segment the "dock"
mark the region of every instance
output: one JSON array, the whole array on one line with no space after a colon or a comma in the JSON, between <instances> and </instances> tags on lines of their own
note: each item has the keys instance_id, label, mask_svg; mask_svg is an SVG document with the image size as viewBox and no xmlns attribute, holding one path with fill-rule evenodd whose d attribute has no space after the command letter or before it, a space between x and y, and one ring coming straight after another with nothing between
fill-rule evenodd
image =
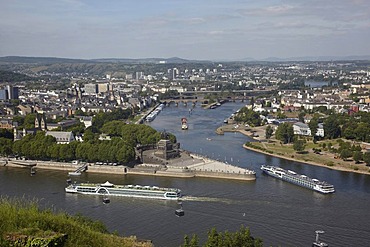
<instances>
[{"instance_id":1,"label":"dock","mask_svg":"<svg viewBox=\"0 0 370 247\"><path fill-rule=\"evenodd\" d=\"M69 175L82 175L80 174L88 169L88 164L83 164L83 165L79 167L73 172L69 172Z\"/></svg>"}]
</instances>

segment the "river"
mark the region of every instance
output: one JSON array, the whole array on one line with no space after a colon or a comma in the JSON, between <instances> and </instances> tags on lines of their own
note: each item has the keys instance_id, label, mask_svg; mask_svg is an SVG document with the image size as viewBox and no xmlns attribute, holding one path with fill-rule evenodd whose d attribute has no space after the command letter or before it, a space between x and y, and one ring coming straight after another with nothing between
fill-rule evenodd
<instances>
[{"instance_id":1,"label":"river","mask_svg":"<svg viewBox=\"0 0 370 247\"><path fill-rule=\"evenodd\" d=\"M45 170L38 170L37 176L30 176L29 169L0 167L0 194L5 195L32 198L37 198L41 206L53 207L57 211L61 210L73 214L79 213L104 222L110 230L125 235L135 235L140 239L151 239L156 246L178 246L182 243L184 234L191 235L196 232L202 242L206 237L207 231L213 227L220 231L236 231L242 225L250 227L252 235L264 239L264 246L311 246L315 236L315 230L326 231L320 238L331 246L370 246L370 196L370 176L331 170L268 156L244 149L241 145L251 139L238 133L215 134L215 129L223 124L223 120L243 105L241 102L224 104L216 109L206 110L197 105L189 115L189 107L179 106L166 107L150 125L159 131L167 131L175 134L183 149L198 153L233 164L255 170L257 174L257 181L240 181L200 178L174 178L128 175L124 176L104 174L83 174L78 180L82 181L99 182L109 181L118 184L130 184L153 185L180 188L185 196L191 196L192 200L183 202L185 217L176 217L174 212L178 207L176 202L126 198L111 198L111 203L104 205L99 197L65 194L64 189L68 172ZM279 166L334 184L337 192L328 196L263 175L259 169L262 164L270 164ZM181 117L187 117L189 129L185 131L181 129Z\"/></svg>"}]
</instances>

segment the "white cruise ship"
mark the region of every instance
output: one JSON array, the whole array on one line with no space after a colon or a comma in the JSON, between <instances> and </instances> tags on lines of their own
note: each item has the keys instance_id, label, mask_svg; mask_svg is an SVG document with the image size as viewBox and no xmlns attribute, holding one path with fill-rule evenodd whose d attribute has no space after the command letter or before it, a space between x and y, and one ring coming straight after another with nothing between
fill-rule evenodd
<instances>
[{"instance_id":1,"label":"white cruise ship","mask_svg":"<svg viewBox=\"0 0 370 247\"><path fill-rule=\"evenodd\" d=\"M123 196L130 197L147 198L156 199L173 200L177 200L181 198L181 190L173 188L162 188L155 186L128 185L116 185L112 184L107 181L103 184L82 183L78 184L71 184L64 189L68 193L74 193L94 195L115 196Z\"/></svg>"},{"instance_id":2,"label":"white cruise ship","mask_svg":"<svg viewBox=\"0 0 370 247\"><path fill-rule=\"evenodd\" d=\"M279 167L262 165L261 170L265 173L276 178L310 189L318 192L326 194L335 192L334 186L324 181L320 181L317 179L310 178L304 175L301 175L289 170L285 170Z\"/></svg>"}]
</instances>

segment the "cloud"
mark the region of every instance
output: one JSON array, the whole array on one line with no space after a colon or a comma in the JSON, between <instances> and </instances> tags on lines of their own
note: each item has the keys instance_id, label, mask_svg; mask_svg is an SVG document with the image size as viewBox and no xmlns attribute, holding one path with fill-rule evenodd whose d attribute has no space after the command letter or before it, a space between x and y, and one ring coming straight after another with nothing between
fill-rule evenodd
<instances>
[{"instance_id":1,"label":"cloud","mask_svg":"<svg viewBox=\"0 0 370 247\"><path fill-rule=\"evenodd\" d=\"M179 0L130 0L126 1L114 0L107 1L97 0L61 0L57 1L37 0L28 1L20 0L1 0L0 15L3 19L0 23L0 55L12 53L34 55L75 56L73 57L115 56L125 55L145 57L173 52L172 56L181 56L175 52L180 51L188 57L197 57L200 53L204 58L208 56L240 56L246 48L259 56L258 52L273 53L278 50L282 52L281 46L295 46L296 50L285 48L286 56L297 56L300 48L309 55L311 44L323 52L328 45L332 51L345 41L369 39L370 15L370 0L269 0L265 1L251 0L206 0L202 1L190 0L185 1ZM370 44L363 42L356 49L365 53L370 50ZM340 47L336 52L341 53L344 48ZM304 46L296 43L304 43Z\"/></svg>"},{"instance_id":2,"label":"cloud","mask_svg":"<svg viewBox=\"0 0 370 247\"><path fill-rule=\"evenodd\" d=\"M220 30L212 30L214 31L209 31L208 34L211 35L219 35L224 34L224 31Z\"/></svg>"}]
</instances>

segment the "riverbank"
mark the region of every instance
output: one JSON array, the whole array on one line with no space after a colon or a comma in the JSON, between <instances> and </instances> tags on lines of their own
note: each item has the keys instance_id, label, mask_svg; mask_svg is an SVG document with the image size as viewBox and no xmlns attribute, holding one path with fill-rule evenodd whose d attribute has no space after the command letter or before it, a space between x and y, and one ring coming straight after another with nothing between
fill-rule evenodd
<instances>
[{"instance_id":1,"label":"riverbank","mask_svg":"<svg viewBox=\"0 0 370 247\"><path fill-rule=\"evenodd\" d=\"M280 145L279 141L272 139L267 142L264 137L265 135L265 126L261 126L252 128L236 124L231 125L223 125L216 130L216 133L221 134L225 132L238 132L253 139L256 142L251 142L252 146L243 145L244 148L267 155L301 163L323 167L334 170L370 175L370 168L363 163L356 164L353 160L349 160L345 161L339 158L334 154L324 150L316 153L312 151L311 143L310 149L303 153L298 153L293 150L292 145ZM317 143L317 148L323 149L318 145Z\"/></svg>"},{"instance_id":2,"label":"riverbank","mask_svg":"<svg viewBox=\"0 0 370 247\"><path fill-rule=\"evenodd\" d=\"M293 158L288 156L288 154L284 155L285 154L279 154L267 152L260 149L255 148L247 146L244 143L243 147L246 149L261 153L275 157L298 162L327 168L333 170L337 170L341 171L358 173L363 174L370 175L370 169L366 167L366 168L355 170L355 166L356 167L361 167L361 165L357 165L353 164L354 165L348 164L344 165L337 159L332 158L328 158L329 162L333 162L333 165L328 165L324 163L321 163L307 160L303 158L296 158L298 154L293 156ZM348 161L348 162L353 163L353 162ZM320 154L323 155L325 154Z\"/></svg>"}]
</instances>

